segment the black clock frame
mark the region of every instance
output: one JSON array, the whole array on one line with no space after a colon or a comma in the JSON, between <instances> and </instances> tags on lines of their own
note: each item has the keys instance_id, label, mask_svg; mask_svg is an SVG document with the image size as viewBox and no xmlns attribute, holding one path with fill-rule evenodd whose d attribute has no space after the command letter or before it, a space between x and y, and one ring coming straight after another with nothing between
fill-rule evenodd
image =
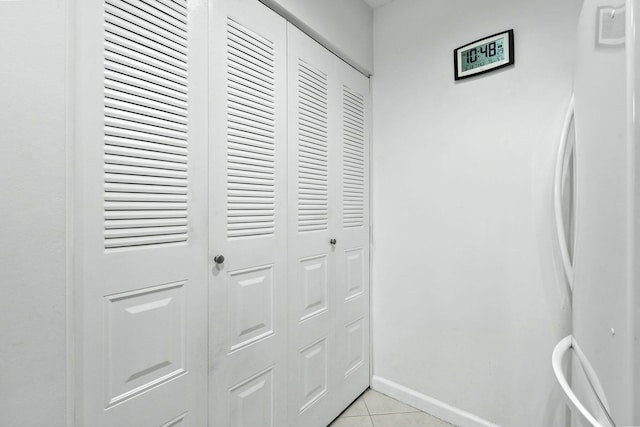
<instances>
[{"instance_id":1,"label":"black clock frame","mask_svg":"<svg viewBox=\"0 0 640 427\"><path fill-rule=\"evenodd\" d=\"M509 30L500 32L477 40L466 44L458 48L454 49L453 53L454 57L454 78L456 81L488 73L515 64L514 34L513 28ZM458 51L459 51L481 41L507 33L509 42L509 62L481 71L462 76L459 75L458 58Z\"/></svg>"}]
</instances>

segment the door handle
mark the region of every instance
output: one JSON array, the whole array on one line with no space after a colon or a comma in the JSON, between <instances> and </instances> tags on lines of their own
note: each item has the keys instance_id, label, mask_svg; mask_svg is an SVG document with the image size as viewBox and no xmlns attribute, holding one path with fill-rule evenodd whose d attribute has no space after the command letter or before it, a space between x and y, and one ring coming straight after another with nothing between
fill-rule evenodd
<instances>
[{"instance_id":1,"label":"door handle","mask_svg":"<svg viewBox=\"0 0 640 427\"><path fill-rule=\"evenodd\" d=\"M566 280L571 291L573 291L573 268L572 261L569 254L568 243L565 236L565 227L562 209L562 192L563 174L571 152L575 147L567 145L572 117L575 121L575 103L574 96L572 95L565 118L556 160L556 164L554 176L553 201L554 212L557 237L560 248L560 253L562 260Z\"/></svg>"},{"instance_id":2,"label":"door handle","mask_svg":"<svg viewBox=\"0 0 640 427\"><path fill-rule=\"evenodd\" d=\"M224 263L225 259L226 258L222 255L216 255L214 258L214 262L219 265Z\"/></svg>"},{"instance_id":3,"label":"door handle","mask_svg":"<svg viewBox=\"0 0 640 427\"><path fill-rule=\"evenodd\" d=\"M553 350L552 357L552 366L556 379L562 390L566 401L571 410L577 410L583 418L589 422L590 426L597 427L605 427L604 424L600 423L583 405L574 392L569 384L563 371L562 362L565 355L572 348L584 373L594 395L605 415L609 421L610 425L616 425L611 418L609 406L604 391L596 373L583 352L571 334L560 341Z\"/></svg>"},{"instance_id":4,"label":"door handle","mask_svg":"<svg viewBox=\"0 0 640 427\"><path fill-rule=\"evenodd\" d=\"M331 238L329 243L333 246L335 246L337 244L337 240L335 238Z\"/></svg>"}]
</instances>

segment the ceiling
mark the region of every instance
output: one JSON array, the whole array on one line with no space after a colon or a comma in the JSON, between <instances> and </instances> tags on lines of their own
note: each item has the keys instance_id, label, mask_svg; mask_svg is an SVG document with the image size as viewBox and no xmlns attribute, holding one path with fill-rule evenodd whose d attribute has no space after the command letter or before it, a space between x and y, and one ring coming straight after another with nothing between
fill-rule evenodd
<instances>
[{"instance_id":1,"label":"ceiling","mask_svg":"<svg viewBox=\"0 0 640 427\"><path fill-rule=\"evenodd\" d=\"M367 4L373 8L375 8L380 7L393 1L395 0L364 0Z\"/></svg>"}]
</instances>

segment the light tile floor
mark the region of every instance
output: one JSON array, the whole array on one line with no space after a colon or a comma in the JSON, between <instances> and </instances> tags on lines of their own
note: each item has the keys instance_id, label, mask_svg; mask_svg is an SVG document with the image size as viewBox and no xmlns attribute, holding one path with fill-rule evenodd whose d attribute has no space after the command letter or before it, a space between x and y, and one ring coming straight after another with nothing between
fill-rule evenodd
<instances>
[{"instance_id":1,"label":"light tile floor","mask_svg":"<svg viewBox=\"0 0 640 427\"><path fill-rule=\"evenodd\" d=\"M332 423L329 427L455 427L450 424L387 396L370 389L364 393Z\"/></svg>"}]
</instances>

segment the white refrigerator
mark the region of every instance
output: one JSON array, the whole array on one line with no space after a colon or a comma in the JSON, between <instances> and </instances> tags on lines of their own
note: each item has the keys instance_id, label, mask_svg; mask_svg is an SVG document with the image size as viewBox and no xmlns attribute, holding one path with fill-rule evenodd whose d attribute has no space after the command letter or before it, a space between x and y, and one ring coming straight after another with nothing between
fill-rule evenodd
<instances>
[{"instance_id":1,"label":"white refrigerator","mask_svg":"<svg viewBox=\"0 0 640 427\"><path fill-rule=\"evenodd\" d=\"M572 334L560 342L554 351L553 366L559 382L563 388L572 414L572 426L589 427L640 426L640 346L638 334L640 328L640 198L640 157L637 98L640 93L640 49L636 37L640 0L585 0L576 31L578 40L572 108L575 146L560 147L558 166L565 171L556 174L556 211L563 210L562 198L572 197L571 210L573 224L568 224L566 211L556 215L567 280L572 289ZM566 186L567 165L571 165L572 185ZM568 134L570 118L568 114L564 135Z\"/></svg>"}]
</instances>

